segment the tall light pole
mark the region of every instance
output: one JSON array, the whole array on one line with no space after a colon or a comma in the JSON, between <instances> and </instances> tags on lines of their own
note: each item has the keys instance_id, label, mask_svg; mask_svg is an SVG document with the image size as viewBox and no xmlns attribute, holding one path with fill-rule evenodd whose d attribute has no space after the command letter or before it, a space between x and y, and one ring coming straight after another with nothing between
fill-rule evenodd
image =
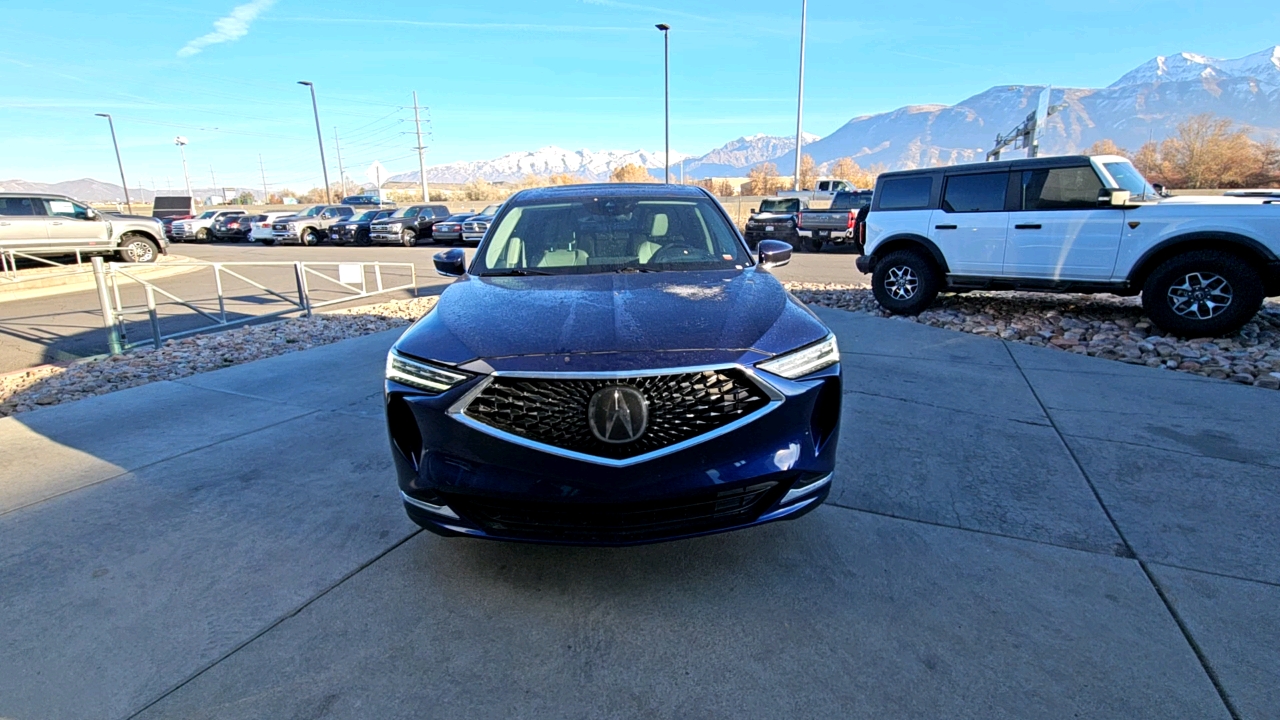
<instances>
[{"instance_id":1,"label":"tall light pole","mask_svg":"<svg viewBox=\"0 0 1280 720\"><path fill-rule=\"evenodd\" d=\"M189 197L194 198L190 181L187 162L185 155L185 147L188 143L188 139L182 135L175 138L175 144L179 147L182 159L186 189Z\"/></svg>"},{"instance_id":2,"label":"tall light pole","mask_svg":"<svg viewBox=\"0 0 1280 720\"><path fill-rule=\"evenodd\" d=\"M313 110L316 124L317 136L320 152L320 157L322 164L322 170L325 186L325 191L326 203L331 203L332 201L327 173L327 165L324 154L324 144L318 112L318 108L314 86L313 82L307 81L298 81L298 84L309 87L313 104Z\"/></svg>"},{"instance_id":3,"label":"tall light pole","mask_svg":"<svg viewBox=\"0 0 1280 720\"><path fill-rule=\"evenodd\" d=\"M122 184L127 206L130 214L132 214L132 207L120 153L114 127L113 120L110 114L100 113L95 113L96 116L108 119L121 178Z\"/></svg>"},{"instance_id":4,"label":"tall light pole","mask_svg":"<svg viewBox=\"0 0 1280 720\"><path fill-rule=\"evenodd\" d=\"M801 190L800 179L803 137L803 105L804 89L806 37L807 25L807 0L802 0L802 10L800 44L799 84L798 95L797 128L796 143L794 185L793 190L797 191Z\"/></svg>"},{"instance_id":5,"label":"tall light pole","mask_svg":"<svg viewBox=\"0 0 1280 720\"><path fill-rule=\"evenodd\" d=\"M346 195L345 178L345 173L342 160L340 144L340 140L337 127L334 128L335 142L335 146L337 153L337 158L339 166L340 196L341 197Z\"/></svg>"},{"instance_id":6,"label":"tall light pole","mask_svg":"<svg viewBox=\"0 0 1280 720\"><path fill-rule=\"evenodd\" d=\"M427 181L425 174L425 164L424 155L425 147L423 143L421 129L418 104L416 91L413 91L413 100L414 116L417 140L416 150L418 155L420 170L420 182L423 200L424 203L429 202L429 191Z\"/></svg>"},{"instance_id":7,"label":"tall light pole","mask_svg":"<svg viewBox=\"0 0 1280 720\"><path fill-rule=\"evenodd\" d=\"M670 107L669 84L670 79L669 68L669 36L670 26L666 24L656 24L656 28L663 33L664 41L664 121L665 137L664 182L670 184Z\"/></svg>"}]
</instances>

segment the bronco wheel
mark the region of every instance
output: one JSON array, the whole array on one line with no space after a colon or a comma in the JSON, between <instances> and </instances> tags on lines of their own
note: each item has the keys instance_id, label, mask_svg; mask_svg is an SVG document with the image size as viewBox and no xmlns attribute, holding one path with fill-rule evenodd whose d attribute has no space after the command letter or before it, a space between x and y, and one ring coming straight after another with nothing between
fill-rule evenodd
<instances>
[{"instance_id":1,"label":"bronco wheel","mask_svg":"<svg viewBox=\"0 0 1280 720\"><path fill-rule=\"evenodd\" d=\"M401 242L404 247L414 247L417 243L417 237L414 230L406 228L401 234Z\"/></svg>"},{"instance_id":2,"label":"bronco wheel","mask_svg":"<svg viewBox=\"0 0 1280 720\"><path fill-rule=\"evenodd\" d=\"M1215 250L1197 250L1176 256L1159 265L1146 280L1142 294L1143 307L1152 321L1163 330L1185 337L1209 337L1233 334L1257 314L1265 300L1262 280L1257 270L1242 258L1232 253Z\"/></svg>"},{"instance_id":3,"label":"bronco wheel","mask_svg":"<svg viewBox=\"0 0 1280 720\"><path fill-rule=\"evenodd\" d=\"M941 286L940 273L933 261L922 253L914 250L899 250L889 254L878 261L873 272L872 283L873 295L881 306L892 313L914 315L929 307L936 298Z\"/></svg>"},{"instance_id":4,"label":"bronco wheel","mask_svg":"<svg viewBox=\"0 0 1280 720\"><path fill-rule=\"evenodd\" d=\"M141 235L131 233L125 235L122 239L119 252L121 258L124 262L151 263L156 261L158 254L158 248L151 240Z\"/></svg>"}]
</instances>

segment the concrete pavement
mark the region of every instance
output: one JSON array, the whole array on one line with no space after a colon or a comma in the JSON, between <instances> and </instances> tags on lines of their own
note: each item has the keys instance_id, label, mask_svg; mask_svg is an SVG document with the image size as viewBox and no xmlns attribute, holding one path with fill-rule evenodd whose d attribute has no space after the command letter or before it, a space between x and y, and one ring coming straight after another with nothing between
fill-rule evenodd
<instances>
[{"instance_id":1,"label":"concrete pavement","mask_svg":"<svg viewBox=\"0 0 1280 720\"><path fill-rule=\"evenodd\" d=\"M6 462L0 468L0 718L541 717L1273 718L1280 714L1280 405L1276 393L839 311L818 310L840 337L847 382L839 473L828 505L799 521L691 541L628 549L545 548L438 538L416 530L399 509L380 411L381 362L395 331L0 420Z\"/></svg>"}]
</instances>

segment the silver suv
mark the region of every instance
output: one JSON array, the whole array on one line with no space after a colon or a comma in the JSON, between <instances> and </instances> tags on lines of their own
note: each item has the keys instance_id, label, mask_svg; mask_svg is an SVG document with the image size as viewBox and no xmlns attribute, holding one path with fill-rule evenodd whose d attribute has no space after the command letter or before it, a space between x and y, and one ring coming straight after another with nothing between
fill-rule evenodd
<instances>
[{"instance_id":1,"label":"silver suv","mask_svg":"<svg viewBox=\"0 0 1280 720\"><path fill-rule=\"evenodd\" d=\"M156 218L102 213L83 203L62 195L30 193L0 193L0 248L34 256L55 256L72 254L77 251L87 254L116 254L123 262L153 262L169 248L162 223Z\"/></svg>"}]
</instances>

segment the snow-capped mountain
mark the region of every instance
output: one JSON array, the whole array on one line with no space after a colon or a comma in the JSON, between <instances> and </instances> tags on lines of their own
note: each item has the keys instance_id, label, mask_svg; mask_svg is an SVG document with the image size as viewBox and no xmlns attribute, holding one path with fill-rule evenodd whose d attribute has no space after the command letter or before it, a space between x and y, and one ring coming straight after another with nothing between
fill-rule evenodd
<instances>
[{"instance_id":1,"label":"snow-capped mountain","mask_svg":"<svg viewBox=\"0 0 1280 720\"><path fill-rule=\"evenodd\" d=\"M660 173L664 164L663 154L644 151L597 151L585 150L570 151L552 145L532 152L516 152L489 161L463 162L427 167L427 181L443 183L463 183L476 179L492 181L517 181L531 174L542 176L565 173L596 181L607 181L615 168L634 163ZM415 171L391 177L390 182L419 182L419 173ZM671 158L673 165L686 156L673 152Z\"/></svg>"},{"instance_id":2,"label":"snow-capped mountain","mask_svg":"<svg viewBox=\"0 0 1280 720\"><path fill-rule=\"evenodd\" d=\"M1237 59L1220 60L1190 53L1152 59L1104 89L1053 89L1051 103L1066 103L1067 108L1048 119L1041 147L1045 154L1067 154L1083 151L1098 140L1108 139L1133 150L1149 140L1159 141L1175 132L1178 124L1195 115L1209 113L1230 119L1259 139L1280 137L1280 46ZM1010 131L1033 109L1043 85L997 86L952 106L935 105L908 106L892 112L855 118L837 131L810 146L808 151L819 164L852 155L863 167L877 163L896 169L982 160L998 133ZM793 161L784 155L775 161L783 175L792 170Z\"/></svg>"},{"instance_id":3,"label":"snow-capped mountain","mask_svg":"<svg viewBox=\"0 0 1280 720\"><path fill-rule=\"evenodd\" d=\"M1236 60L1223 60L1186 52L1171 56L1158 56L1123 76L1108 88L1118 88L1156 83L1183 82L1201 80L1210 81L1228 79L1254 79L1261 83L1280 87L1280 45L1272 48Z\"/></svg>"},{"instance_id":4,"label":"snow-capped mountain","mask_svg":"<svg viewBox=\"0 0 1280 720\"><path fill-rule=\"evenodd\" d=\"M685 173L700 177L719 177L745 175L746 169L761 163L773 160L788 153L795 153L795 136L783 137L758 134L739 138L700 157L688 159L685 163ZM816 142L820 136L805 132L805 144Z\"/></svg>"}]
</instances>

